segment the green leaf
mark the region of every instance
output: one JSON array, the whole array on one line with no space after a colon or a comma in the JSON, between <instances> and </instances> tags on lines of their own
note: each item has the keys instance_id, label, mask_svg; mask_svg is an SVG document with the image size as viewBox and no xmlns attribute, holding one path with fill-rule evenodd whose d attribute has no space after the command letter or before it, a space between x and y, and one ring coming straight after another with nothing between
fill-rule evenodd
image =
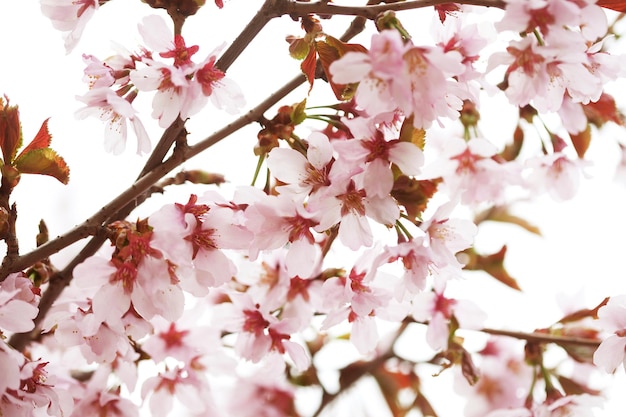
<instances>
[{"instance_id":1,"label":"green leaf","mask_svg":"<svg viewBox=\"0 0 626 417\"><path fill-rule=\"evenodd\" d=\"M64 184L67 184L69 180L69 168L63 158L58 155L55 151L49 148L32 149L26 152L22 152L15 161L14 166L18 169L20 173L26 173L52 176Z\"/></svg>"},{"instance_id":2,"label":"green leaf","mask_svg":"<svg viewBox=\"0 0 626 417\"><path fill-rule=\"evenodd\" d=\"M307 116L305 112L306 106L306 98L302 101L292 106L292 111L290 115L291 122L295 125L297 125L301 123L305 120Z\"/></svg>"},{"instance_id":3,"label":"green leaf","mask_svg":"<svg viewBox=\"0 0 626 417\"><path fill-rule=\"evenodd\" d=\"M310 45L306 40L302 38L288 37L287 40L290 43L289 48L289 53L291 57L295 59L302 60L309 54L310 49Z\"/></svg>"}]
</instances>

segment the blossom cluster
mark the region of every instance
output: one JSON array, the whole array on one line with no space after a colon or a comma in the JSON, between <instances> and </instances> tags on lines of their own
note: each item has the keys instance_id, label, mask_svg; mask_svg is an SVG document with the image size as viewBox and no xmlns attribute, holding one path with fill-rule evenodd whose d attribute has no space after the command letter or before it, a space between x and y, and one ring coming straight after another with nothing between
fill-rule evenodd
<instances>
[{"instance_id":1,"label":"blossom cluster","mask_svg":"<svg viewBox=\"0 0 626 417\"><path fill-rule=\"evenodd\" d=\"M308 115L303 103L281 107L275 120L262 119L264 144L255 148L268 177L264 188L242 184L226 190L211 188L160 208L144 219L115 221L105 226L109 244L73 268L71 283L41 318L40 291L56 283L38 283L34 269L8 275L0 284L0 416L139 416L142 408L155 417L168 416L181 407L190 415L298 416L298 386L322 386L322 404L334 395L318 378L316 355L337 340L348 339L361 358L384 358L384 366L361 372L393 383L415 393L415 407L427 414L430 406L413 374L416 365L386 345L381 329L424 326L425 350L434 354L425 364L456 369L455 391L467 397L466 416L513 417L590 414L598 399L591 386L546 365L540 337L584 337L599 341L603 330L610 333L595 351L573 349L571 338L558 345L581 367L592 364L611 373L626 361L625 298L614 297L595 308L570 313L555 325L539 331L521 348L495 337L473 354L464 347L463 331L482 330L487 316L476 303L447 291L471 269L485 271L511 287L516 285L502 265L505 248L495 255L482 256L472 247L481 222L469 212L506 206L511 192L531 197L545 191L557 201L573 198L585 169L584 152L576 135L608 120L623 124L603 86L626 75L622 58L602 50L608 23L604 11L592 0L508 0L496 31L517 33L504 50L482 57L490 41L476 23L466 23L462 16L472 10L455 5L438 6L437 40L430 45L412 41L398 21L372 35L369 49L349 48L335 38L310 39L333 86L345 86L346 102L331 107L334 114L309 117L329 124L302 134L294 132ZM178 24L173 34L160 16L148 16L138 25L144 44L135 52L121 51L104 60L83 54L88 92L77 99L86 105L76 114L79 118L94 115L106 122L105 149L117 155L125 149L128 122L137 136L139 155L151 151L150 138L133 104L137 95L153 91L152 116L164 130L197 114L208 103L234 114L243 106L243 94L218 66L220 47L198 63L192 60L200 46L187 46ZM563 131L546 129L539 155L519 159L521 143L503 149L477 128L484 91L497 95L499 90L520 113L515 139L523 142L522 124L551 112L561 117ZM89 18L105 2L42 0L42 9L57 29L67 32L66 45L71 50ZM19 351L10 346L10 335L35 332L29 348ZM348 388L365 360L342 369L339 388ZM195 10L205 2L178 1L175 10L180 14L184 4ZM487 78L502 69L504 79L496 88ZM530 229L524 222L509 215L508 220ZM304 30L322 38L321 25L314 30ZM401 402L387 391L389 405Z\"/></svg>"},{"instance_id":2,"label":"blossom cluster","mask_svg":"<svg viewBox=\"0 0 626 417\"><path fill-rule=\"evenodd\" d=\"M239 112L244 103L243 95L237 85L215 66L219 48L210 53L203 61L196 63L191 57L199 51L197 44L188 48L182 35L173 35L161 17L154 15L145 18L138 28L145 43L137 54L123 50L103 61L91 55L82 55L85 62L84 80L89 86L89 92L77 98L86 105L75 114L80 118L95 116L106 122L105 137L105 149L115 154L123 153L126 145L127 123L131 124L137 139L137 153L141 155L151 151L151 143L145 128L132 104L139 93L154 91L152 117L158 120L160 127L167 128L179 117L184 120L199 112L209 99L216 107L231 113ZM164 62L158 58L173 59L172 63Z\"/></svg>"}]
</instances>

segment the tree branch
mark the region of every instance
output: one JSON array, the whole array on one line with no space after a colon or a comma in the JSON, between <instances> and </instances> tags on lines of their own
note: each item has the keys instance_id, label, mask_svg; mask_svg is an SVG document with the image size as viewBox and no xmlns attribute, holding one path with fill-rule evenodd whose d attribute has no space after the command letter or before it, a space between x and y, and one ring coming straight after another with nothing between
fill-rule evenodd
<instances>
[{"instance_id":1,"label":"tree branch","mask_svg":"<svg viewBox=\"0 0 626 417\"><path fill-rule=\"evenodd\" d=\"M553 343L559 345L574 345L596 347L601 343L601 340L595 339L589 339L555 335L537 332L529 333L496 329L486 328L478 330L480 332L492 335L503 336L524 340L531 342L544 343Z\"/></svg>"},{"instance_id":2,"label":"tree branch","mask_svg":"<svg viewBox=\"0 0 626 417\"><path fill-rule=\"evenodd\" d=\"M343 15L360 16L371 20L375 19L382 13L386 11L404 11L451 3L449 0L416 0L400 2L395 2L392 4L359 6L346 6L336 5L323 1L313 3L289 0L275 0L277 10L276 13L282 15L286 14L295 17L302 17L310 14L327 15ZM502 0L455 0L454 3L487 7L504 8L506 3Z\"/></svg>"},{"instance_id":3,"label":"tree branch","mask_svg":"<svg viewBox=\"0 0 626 417\"><path fill-rule=\"evenodd\" d=\"M218 60L215 66L222 71L226 71L270 20L276 16L271 12L274 7L275 0L266 0L262 7L255 15L240 34L231 45ZM161 163L176 140L183 131L185 122L179 117L168 127L155 147L141 172L138 177L139 179ZM170 15L176 24L176 20L173 14Z\"/></svg>"},{"instance_id":4,"label":"tree branch","mask_svg":"<svg viewBox=\"0 0 626 417\"><path fill-rule=\"evenodd\" d=\"M268 22L281 14L277 13L276 4L277 0L266 0L261 8L250 21L229 47L216 62L215 67L225 72L259 33Z\"/></svg>"},{"instance_id":5,"label":"tree branch","mask_svg":"<svg viewBox=\"0 0 626 417\"><path fill-rule=\"evenodd\" d=\"M327 406L364 376L371 373L384 364L391 358L395 357L394 348L395 343L407 328L410 322L405 320L396 331L387 343L387 348L379 355L369 361L361 363L356 362L345 367L340 370L340 388L336 393L331 394L324 390L320 404L312 417L318 417ZM358 364L358 366L353 365Z\"/></svg>"},{"instance_id":6,"label":"tree branch","mask_svg":"<svg viewBox=\"0 0 626 417\"><path fill-rule=\"evenodd\" d=\"M129 204L134 204L133 208L137 206L137 202L148 189L166 175L185 161L199 154L243 127L261 119L263 114L288 94L306 81L306 76L299 74L247 113L193 146L186 148L161 163L155 163L153 168L142 176L130 187L81 224L66 233L3 265L0 269L0 282L10 273L25 269L41 259L49 257L70 245L84 238L97 234L108 218L115 217L115 213ZM364 27L363 18L355 18L341 40L346 41L358 34ZM182 130L184 125L176 125L176 130L168 129L164 132L164 136L169 134L180 133L179 126ZM276 0L267 0L271 2Z\"/></svg>"}]
</instances>

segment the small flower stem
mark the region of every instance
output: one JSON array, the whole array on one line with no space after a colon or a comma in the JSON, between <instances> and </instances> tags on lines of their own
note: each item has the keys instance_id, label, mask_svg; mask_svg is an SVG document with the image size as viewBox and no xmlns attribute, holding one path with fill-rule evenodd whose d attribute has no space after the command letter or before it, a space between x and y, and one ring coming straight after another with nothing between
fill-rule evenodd
<instances>
[{"instance_id":1,"label":"small flower stem","mask_svg":"<svg viewBox=\"0 0 626 417\"><path fill-rule=\"evenodd\" d=\"M398 220L395 224L398 230L399 229L403 233L408 240L412 240L413 238L412 234L411 234L405 226Z\"/></svg>"},{"instance_id":2,"label":"small flower stem","mask_svg":"<svg viewBox=\"0 0 626 417\"><path fill-rule=\"evenodd\" d=\"M251 184L253 186L254 186L258 178L259 173L265 159L265 157L264 155L260 155L257 163L253 178Z\"/></svg>"}]
</instances>

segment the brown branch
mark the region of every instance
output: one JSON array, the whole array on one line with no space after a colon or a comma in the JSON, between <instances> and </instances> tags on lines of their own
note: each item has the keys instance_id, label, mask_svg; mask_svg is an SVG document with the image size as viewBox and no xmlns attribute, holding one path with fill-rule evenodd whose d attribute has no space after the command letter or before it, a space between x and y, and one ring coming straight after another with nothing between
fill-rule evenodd
<instances>
[{"instance_id":1,"label":"brown branch","mask_svg":"<svg viewBox=\"0 0 626 417\"><path fill-rule=\"evenodd\" d=\"M355 363L348 365L340 370L340 377L345 376L341 381L340 388L336 393L331 394L324 390L320 404L312 417L317 417L322 413L325 408L344 392L355 384L358 380L374 371L385 364L389 359L395 357L394 348L395 343L407 328L410 321L404 320L391 339L387 343L387 349L379 355L369 361L357 364L359 365L354 367Z\"/></svg>"},{"instance_id":2,"label":"brown branch","mask_svg":"<svg viewBox=\"0 0 626 417\"><path fill-rule=\"evenodd\" d=\"M602 340L562 336L536 332L531 333L485 328L478 330L480 332L492 335L503 336L539 343L553 343L559 345L575 345L593 347L598 347Z\"/></svg>"},{"instance_id":3,"label":"brown branch","mask_svg":"<svg viewBox=\"0 0 626 417\"><path fill-rule=\"evenodd\" d=\"M274 18L281 15L277 13L276 0L266 0L261 8L250 21L231 45L216 62L215 67L225 72L259 33L268 22Z\"/></svg>"},{"instance_id":4,"label":"brown branch","mask_svg":"<svg viewBox=\"0 0 626 417\"><path fill-rule=\"evenodd\" d=\"M275 0L277 10L276 13L287 14L293 17L302 17L310 14L327 15L343 15L360 16L371 20L375 19L382 13L386 11L403 11L416 9L449 3L452 1L448 0L416 0L400 2L395 2L392 4L359 6L346 6L336 5L323 1L313 3L288 0ZM502 0L455 0L454 3L487 7L504 8L506 3Z\"/></svg>"},{"instance_id":5,"label":"brown branch","mask_svg":"<svg viewBox=\"0 0 626 417\"><path fill-rule=\"evenodd\" d=\"M226 71L264 27L275 15L270 12L273 7L274 0L267 0L262 7L255 15L244 29L231 45L217 61L215 66L222 71ZM139 176L139 178L143 176L161 163L172 146L184 129L184 122L179 116L166 130L152 152L149 158ZM172 11L168 10L177 29L175 33L181 34L182 26L185 19L180 17L176 10ZM178 26L175 24L179 21Z\"/></svg>"}]
</instances>

